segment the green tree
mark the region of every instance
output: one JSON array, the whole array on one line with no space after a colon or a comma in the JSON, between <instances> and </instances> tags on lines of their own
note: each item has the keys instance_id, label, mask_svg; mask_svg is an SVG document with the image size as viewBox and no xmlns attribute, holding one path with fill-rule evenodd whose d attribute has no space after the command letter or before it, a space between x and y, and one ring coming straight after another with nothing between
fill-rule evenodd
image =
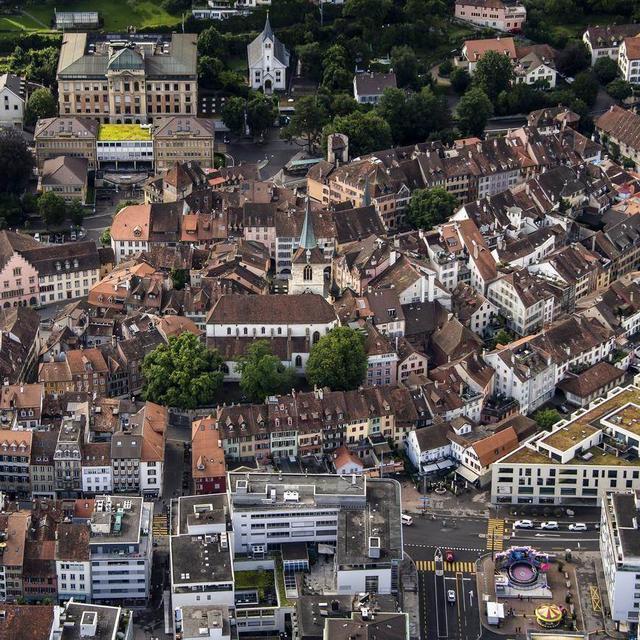
<instances>
[{"instance_id":1,"label":"green tree","mask_svg":"<svg viewBox=\"0 0 640 640\"><path fill-rule=\"evenodd\" d=\"M74 225L79 226L81 225L84 219L85 211L83 206L79 200L74 199L67 205L66 210L66 215L71 221Z\"/></svg>"},{"instance_id":2,"label":"green tree","mask_svg":"<svg viewBox=\"0 0 640 640\"><path fill-rule=\"evenodd\" d=\"M66 205L64 200L54 192L50 191L42 194L38 200L38 207L39 213L47 227L49 228L61 225L64 221L66 216Z\"/></svg>"},{"instance_id":3,"label":"green tree","mask_svg":"<svg viewBox=\"0 0 640 640\"><path fill-rule=\"evenodd\" d=\"M459 124L462 130L467 134L478 136L482 135L488 119L493 115L493 106L487 94L480 87L473 87L463 95L456 108L456 112Z\"/></svg>"},{"instance_id":4,"label":"green tree","mask_svg":"<svg viewBox=\"0 0 640 640\"><path fill-rule=\"evenodd\" d=\"M499 53L495 51L487 51L478 61L474 73L473 80L474 84L483 90L492 102L496 100L501 91L509 90L514 76L513 65L509 57L505 54Z\"/></svg>"},{"instance_id":5,"label":"green tree","mask_svg":"<svg viewBox=\"0 0 640 640\"><path fill-rule=\"evenodd\" d=\"M330 101L331 116L346 116L358 110L358 104L351 95L343 93L333 95Z\"/></svg>"},{"instance_id":6,"label":"green tree","mask_svg":"<svg viewBox=\"0 0 640 640\"><path fill-rule=\"evenodd\" d=\"M541 430L550 430L561 418L561 416L557 410L549 408L539 410L532 416Z\"/></svg>"},{"instance_id":7,"label":"green tree","mask_svg":"<svg viewBox=\"0 0 640 640\"><path fill-rule=\"evenodd\" d=\"M388 148L392 145L392 138L390 126L380 115L373 111L365 113L357 111L349 115L336 117L333 121L323 129L323 140L331 133L342 133L348 136L350 152L353 157Z\"/></svg>"},{"instance_id":8,"label":"green tree","mask_svg":"<svg viewBox=\"0 0 640 640\"><path fill-rule=\"evenodd\" d=\"M107 227L101 234L99 239L100 243L104 246L109 246L111 243L111 236L110 227Z\"/></svg>"},{"instance_id":9,"label":"green tree","mask_svg":"<svg viewBox=\"0 0 640 640\"><path fill-rule=\"evenodd\" d=\"M284 136L290 139L303 137L306 141L307 147L310 153L320 139L323 127L328 123L329 116L322 102L315 96L304 96L297 100L295 107L295 111L291 119L289 124L283 132Z\"/></svg>"},{"instance_id":10,"label":"green tree","mask_svg":"<svg viewBox=\"0 0 640 640\"><path fill-rule=\"evenodd\" d=\"M198 60L198 75L201 86L210 89L214 89L219 88L222 83L221 80L225 71L225 67L222 61L217 58L209 56L201 56Z\"/></svg>"},{"instance_id":11,"label":"green tree","mask_svg":"<svg viewBox=\"0 0 640 640\"><path fill-rule=\"evenodd\" d=\"M224 53L224 44L220 33L214 26L210 26L202 31L199 35L197 41L197 47L199 56L210 56L216 58L221 57Z\"/></svg>"},{"instance_id":12,"label":"green tree","mask_svg":"<svg viewBox=\"0 0 640 640\"><path fill-rule=\"evenodd\" d=\"M617 77L618 71L618 67L616 61L606 56L597 60L593 66L593 71L601 84L606 85L613 81Z\"/></svg>"},{"instance_id":13,"label":"green tree","mask_svg":"<svg viewBox=\"0 0 640 640\"><path fill-rule=\"evenodd\" d=\"M582 41L572 41L559 51L555 59L557 69L563 76L574 76L579 72L583 70L588 69L591 63L591 54Z\"/></svg>"},{"instance_id":14,"label":"green tree","mask_svg":"<svg viewBox=\"0 0 640 640\"><path fill-rule=\"evenodd\" d=\"M412 48L406 45L403 45L392 48L391 52L391 63L396 76L397 85L400 87L416 88L418 84L419 65L417 56Z\"/></svg>"},{"instance_id":15,"label":"green tree","mask_svg":"<svg viewBox=\"0 0 640 640\"><path fill-rule=\"evenodd\" d=\"M144 357L142 368L144 380L143 398L161 404L182 409L194 409L200 406L209 406L213 404L223 380L223 361L217 351L208 349L194 334L186 332L177 337L170 337L167 344L161 344Z\"/></svg>"},{"instance_id":16,"label":"green tree","mask_svg":"<svg viewBox=\"0 0 640 640\"><path fill-rule=\"evenodd\" d=\"M18 226L22 224L24 219L24 212L28 210L15 194L5 193L0 193L0 229L4 229L11 226L12 227Z\"/></svg>"},{"instance_id":17,"label":"green tree","mask_svg":"<svg viewBox=\"0 0 640 640\"><path fill-rule=\"evenodd\" d=\"M273 354L269 342L265 340L258 340L248 347L245 355L238 359L238 369L241 375L240 387L250 400L256 402L263 402L267 396L286 392L291 389L295 378L293 370L284 366L277 356Z\"/></svg>"},{"instance_id":18,"label":"green tree","mask_svg":"<svg viewBox=\"0 0 640 640\"><path fill-rule=\"evenodd\" d=\"M258 137L264 134L273 125L278 113L277 98L258 93L247 102L247 124L253 136Z\"/></svg>"},{"instance_id":19,"label":"green tree","mask_svg":"<svg viewBox=\"0 0 640 640\"><path fill-rule=\"evenodd\" d=\"M320 82L322 76L323 60L322 51L323 47L319 42L315 41L298 46L296 50L298 57L301 62L301 72L304 77L315 82Z\"/></svg>"},{"instance_id":20,"label":"green tree","mask_svg":"<svg viewBox=\"0 0 640 640\"><path fill-rule=\"evenodd\" d=\"M312 346L306 368L306 375L309 382L320 387L328 387L332 390L350 390L358 387L365 379L367 367L367 358L364 345L365 340L362 333L347 326L342 326L333 329Z\"/></svg>"},{"instance_id":21,"label":"green tree","mask_svg":"<svg viewBox=\"0 0 640 640\"><path fill-rule=\"evenodd\" d=\"M513 341L514 335L505 329L501 329L494 335L495 343L496 344L506 345Z\"/></svg>"},{"instance_id":22,"label":"green tree","mask_svg":"<svg viewBox=\"0 0 640 640\"><path fill-rule=\"evenodd\" d=\"M471 78L467 70L460 67L456 67L452 72L450 76L450 82L453 89L458 95L464 94L468 88L471 82Z\"/></svg>"},{"instance_id":23,"label":"green tree","mask_svg":"<svg viewBox=\"0 0 640 640\"><path fill-rule=\"evenodd\" d=\"M229 97L226 101L221 114L223 123L227 126L232 133L239 136L243 134L245 129L245 119L246 101L239 97Z\"/></svg>"},{"instance_id":24,"label":"green tree","mask_svg":"<svg viewBox=\"0 0 640 640\"><path fill-rule=\"evenodd\" d=\"M337 43L328 48L322 59L323 74L322 75L322 85L325 90L330 93L342 92L351 90L353 77L353 72L350 70L351 66L348 60L346 49Z\"/></svg>"},{"instance_id":25,"label":"green tree","mask_svg":"<svg viewBox=\"0 0 640 640\"><path fill-rule=\"evenodd\" d=\"M456 205L456 198L450 193L443 188L437 187L430 189L420 189L414 190L408 207L407 216L409 222L416 228L428 230L445 221L452 215Z\"/></svg>"},{"instance_id":26,"label":"green tree","mask_svg":"<svg viewBox=\"0 0 640 640\"><path fill-rule=\"evenodd\" d=\"M583 100L588 106L593 106L595 103L599 89L598 81L595 75L592 72L584 71L577 74L574 81L571 85L571 89L576 98Z\"/></svg>"},{"instance_id":27,"label":"green tree","mask_svg":"<svg viewBox=\"0 0 640 640\"><path fill-rule=\"evenodd\" d=\"M633 89L632 85L628 82L624 80L620 79L616 79L609 83L606 88L607 93L612 97L617 100L621 101L629 97L633 94Z\"/></svg>"},{"instance_id":28,"label":"green tree","mask_svg":"<svg viewBox=\"0 0 640 640\"><path fill-rule=\"evenodd\" d=\"M21 195L31 178L34 164L33 156L27 147L25 140L21 132L14 128L0 128L0 192Z\"/></svg>"},{"instance_id":29,"label":"green tree","mask_svg":"<svg viewBox=\"0 0 640 640\"><path fill-rule=\"evenodd\" d=\"M29 96L25 110L25 124L30 125L35 124L38 119L52 117L57 114L57 105L54 97L50 89L42 87L37 89Z\"/></svg>"},{"instance_id":30,"label":"green tree","mask_svg":"<svg viewBox=\"0 0 640 640\"><path fill-rule=\"evenodd\" d=\"M172 281L173 288L177 290L182 290L187 282L188 281L189 273L188 269L172 269L170 272L170 277Z\"/></svg>"},{"instance_id":31,"label":"green tree","mask_svg":"<svg viewBox=\"0 0 640 640\"><path fill-rule=\"evenodd\" d=\"M377 30L381 27L386 16L392 6L391 0L346 0L343 10L343 15L354 19L362 28L364 40L370 42L374 40Z\"/></svg>"}]
</instances>

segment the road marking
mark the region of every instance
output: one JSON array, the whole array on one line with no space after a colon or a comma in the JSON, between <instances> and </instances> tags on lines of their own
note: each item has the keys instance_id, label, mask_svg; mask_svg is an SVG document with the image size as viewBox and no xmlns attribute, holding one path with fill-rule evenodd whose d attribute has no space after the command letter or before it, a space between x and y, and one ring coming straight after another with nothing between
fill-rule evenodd
<instances>
[{"instance_id":1,"label":"road marking","mask_svg":"<svg viewBox=\"0 0 640 640\"><path fill-rule=\"evenodd\" d=\"M458 561L451 563L444 563L444 572L457 572L475 574L476 571L475 562L471 561ZM433 560L418 560L416 564L418 571L427 572L435 572L436 568L436 562Z\"/></svg>"},{"instance_id":2,"label":"road marking","mask_svg":"<svg viewBox=\"0 0 640 640\"><path fill-rule=\"evenodd\" d=\"M462 551L481 552L485 550L484 548L462 547L447 547L447 549L458 551ZM439 548L435 545L417 544L405 543L403 547L408 547L430 549L434 549Z\"/></svg>"},{"instance_id":3,"label":"road marking","mask_svg":"<svg viewBox=\"0 0 640 640\"><path fill-rule=\"evenodd\" d=\"M487 522L486 545L487 550L494 550L499 551L503 549L504 544L505 522L503 519L492 518Z\"/></svg>"}]
</instances>

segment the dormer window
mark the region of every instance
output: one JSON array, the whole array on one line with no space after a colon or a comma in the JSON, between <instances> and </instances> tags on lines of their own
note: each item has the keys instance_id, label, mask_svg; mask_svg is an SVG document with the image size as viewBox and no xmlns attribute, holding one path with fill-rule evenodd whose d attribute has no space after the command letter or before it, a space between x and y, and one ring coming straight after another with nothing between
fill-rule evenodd
<instances>
[{"instance_id":1,"label":"dormer window","mask_svg":"<svg viewBox=\"0 0 640 640\"><path fill-rule=\"evenodd\" d=\"M65 261L65 269L69 269L70 267L70 263L67 259L67 261Z\"/></svg>"},{"instance_id":2,"label":"dormer window","mask_svg":"<svg viewBox=\"0 0 640 640\"><path fill-rule=\"evenodd\" d=\"M79 262L77 258L74 258L73 263L74 268L78 268L79 264Z\"/></svg>"},{"instance_id":3,"label":"dormer window","mask_svg":"<svg viewBox=\"0 0 640 640\"><path fill-rule=\"evenodd\" d=\"M57 271L60 271L61 269L61 264L60 262L56 262L55 266Z\"/></svg>"}]
</instances>

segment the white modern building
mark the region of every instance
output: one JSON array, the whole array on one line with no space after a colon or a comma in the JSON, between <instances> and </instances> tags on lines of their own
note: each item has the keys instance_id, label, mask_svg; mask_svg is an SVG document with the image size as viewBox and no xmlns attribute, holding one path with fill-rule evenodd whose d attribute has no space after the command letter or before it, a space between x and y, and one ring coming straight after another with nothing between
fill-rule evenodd
<instances>
[{"instance_id":1,"label":"white modern building","mask_svg":"<svg viewBox=\"0 0 640 640\"><path fill-rule=\"evenodd\" d=\"M400 521L400 487L396 481L389 479L370 479L364 476L358 476L246 473L228 473L228 491L230 511L234 534L234 548L236 553L260 554L289 542L322 543L335 547L334 557L337 592L345 594L368 593L390 593L396 590L398 565L402 557L402 533Z\"/></svg>"},{"instance_id":2,"label":"white modern building","mask_svg":"<svg viewBox=\"0 0 640 640\"><path fill-rule=\"evenodd\" d=\"M613 491L605 493L601 514L600 537L600 550L605 578L605 582L612 618L615 622L638 623L640 611L640 584L638 580L640 569L640 493L637 489L633 491Z\"/></svg>"},{"instance_id":3,"label":"white modern building","mask_svg":"<svg viewBox=\"0 0 640 640\"><path fill-rule=\"evenodd\" d=\"M120 600L145 606L150 593L150 583L152 563L152 528L153 504L143 501L142 497L129 497L105 495L96 497L94 511L90 519L90 549L92 598L94 602Z\"/></svg>"},{"instance_id":4,"label":"white modern building","mask_svg":"<svg viewBox=\"0 0 640 640\"><path fill-rule=\"evenodd\" d=\"M96 146L96 158L99 167L106 168L123 169L127 168L138 169L152 169L154 157L154 147L150 125L130 124L104 124L100 126Z\"/></svg>"},{"instance_id":5,"label":"white modern building","mask_svg":"<svg viewBox=\"0 0 640 640\"><path fill-rule=\"evenodd\" d=\"M552 431L537 434L516 449L493 464L491 500L494 504L523 504L599 506L608 491L622 489L633 490L640 489L640 385L640 377L636 376L635 383L624 388L614 388L604 397L596 399L586 408L578 409L567 419L555 424Z\"/></svg>"},{"instance_id":6,"label":"white modern building","mask_svg":"<svg viewBox=\"0 0 640 640\"><path fill-rule=\"evenodd\" d=\"M20 77L10 73L5 73L0 76L0 126L5 127L13 127L22 128L27 97L27 81Z\"/></svg>"}]
</instances>

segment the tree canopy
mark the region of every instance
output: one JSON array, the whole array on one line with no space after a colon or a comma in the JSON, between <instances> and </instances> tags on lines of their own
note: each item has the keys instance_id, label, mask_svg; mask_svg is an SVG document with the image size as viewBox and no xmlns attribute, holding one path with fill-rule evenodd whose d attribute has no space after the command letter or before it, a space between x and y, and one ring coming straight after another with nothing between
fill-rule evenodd
<instances>
[{"instance_id":1,"label":"tree canopy","mask_svg":"<svg viewBox=\"0 0 640 640\"><path fill-rule=\"evenodd\" d=\"M258 340L249 346L245 355L238 359L238 369L241 375L240 387L250 400L256 402L263 402L267 396L284 393L291 389L295 378L293 370L285 367L277 356L273 355L269 342L265 340Z\"/></svg>"},{"instance_id":2,"label":"tree canopy","mask_svg":"<svg viewBox=\"0 0 640 640\"><path fill-rule=\"evenodd\" d=\"M17 194L21 194L26 187L30 178L34 164L33 157L28 149L24 138L21 132L13 128L0 128L0 192Z\"/></svg>"},{"instance_id":3,"label":"tree canopy","mask_svg":"<svg viewBox=\"0 0 640 640\"><path fill-rule=\"evenodd\" d=\"M247 101L247 123L252 135L257 137L262 135L273 125L278 113L277 98L258 93Z\"/></svg>"},{"instance_id":4,"label":"tree canopy","mask_svg":"<svg viewBox=\"0 0 640 640\"><path fill-rule=\"evenodd\" d=\"M66 216L66 204L64 199L52 191L49 191L42 194L38 200L38 210L45 224L48 228L60 226L64 221Z\"/></svg>"},{"instance_id":5,"label":"tree canopy","mask_svg":"<svg viewBox=\"0 0 640 640\"><path fill-rule=\"evenodd\" d=\"M57 114L57 105L54 97L50 89L42 87L32 92L28 99L25 111L25 124L30 125L35 124L38 119L52 117Z\"/></svg>"},{"instance_id":6,"label":"tree canopy","mask_svg":"<svg viewBox=\"0 0 640 640\"><path fill-rule=\"evenodd\" d=\"M456 198L450 193L443 188L437 187L430 189L418 189L413 192L408 208L407 215L408 221L415 227L421 229L428 230L445 221L452 215L456 205Z\"/></svg>"},{"instance_id":7,"label":"tree canopy","mask_svg":"<svg viewBox=\"0 0 640 640\"><path fill-rule=\"evenodd\" d=\"M509 90L514 76L513 67L511 60L506 54L499 53L495 51L487 51L477 62L473 77L473 84L482 89L493 103L502 91Z\"/></svg>"},{"instance_id":8,"label":"tree canopy","mask_svg":"<svg viewBox=\"0 0 640 640\"><path fill-rule=\"evenodd\" d=\"M593 67L593 71L601 84L608 84L616 78L618 73L618 67L617 62L607 56L597 59Z\"/></svg>"},{"instance_id":9,"label":"tree canopy","mask_svg":"<svg viewBox=\"0 0 640 640\"><path fill-rule=\"evenodd\" d=\"M551 430L554 424L558 422L561 418L561 416L557 410L548 408L538 410L533 416L540 429L547 430Z\"/></svg>"},{"instance_id":10,"label":"tree canopy","mask_svg":"<svg viewBox=\"0 0 640 640\"><path fill-rule=\"evenodd\" d=\"M365 378L367 369L367 358L364 346L364 337L362 333L347 326L333 328L327 335L322 337L312 346L306 368L306 375L309 382L320 387L328 387L332 390L348 390L356 388L362 383Z\"/></svg>"},{"instance_id":11,"label":"tree canopy","mask_svg":"<svg viewBox=\"0 0 640 640\"><path fill-rule=\"evenodd\" d=\"M392 145L392 137L390 125L380 115L373 111L365 113L357 111L345 116L338 116L328 125L323 130L323 136L324 140L330 133L342 133L348 136L351 156L356 156L387 148Z\"/></svg>"},{"instance_id":12,"label":"tree canopy","mask_svg":"<svg viewBox=\"0 0 640 640\"><path fill-rule=\"evenodd\" d=\"M244 134L246 101L238 96L227 99L223 108L222 109L222 118L223 122L230 130L234 135L239 135Z\"/></svg>"},{"instance_id":13,"label":"tree canopy","mask_svg":"<svg viewBox=\"0 0 640 640\"><path fill-rule=\"evenodd\" d=\"M143 398L157 403L182 409L192 409L202 406L211 406L215 401L216 395L223 381L223 361L217 351L208 349L194 334L186 332L177 337L170 337L168 343L159 345L143 359L142 370L145 382L143 390Z\"/></svg>"},{"instance_id":14,"label":"tree canopy","mask_svg":"<svg viewBox=\"0 0 640 640\"><path fill-rule=\"evenodd\" d=\"M306 142L309 153L313 148L320 140L323 128L327 123L329 119L329 115L322 101L316 96L303 96L296 102L295 112L292 116L289 124L283 132L284 136L290 138L304 138Z\"/></svg>"},{"instance_id":15,"label":"tree canopy","mask_svg":"<svg viewBox=\"0 0 640 640\"><path fill-rule=\"evenodd\" d=\"M480 87L473 87L464 94L457 106L456 111L458 122L462 131L467 134L478 136L482 136L488 119L493 115L493 106L487 94Z\"/></svg>"}]
</instances>

